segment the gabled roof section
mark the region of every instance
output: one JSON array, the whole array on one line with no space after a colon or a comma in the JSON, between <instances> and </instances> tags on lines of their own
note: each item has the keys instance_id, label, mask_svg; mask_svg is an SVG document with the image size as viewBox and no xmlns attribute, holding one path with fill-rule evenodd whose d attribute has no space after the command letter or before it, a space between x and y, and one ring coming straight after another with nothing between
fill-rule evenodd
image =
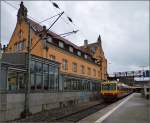
<instances>
[{"instance_id":1,"label":"gabled roof section","mask_svg":"<svg viewBox=\"0 0 150 123\"><path fill-rule=\"evenodd\" d=\"M83 46L79 47L83 49L81 50L85 50L83 51L90 53L88 54L94 55L96 51L96 50L99 46L99 43L97 42L89 44L88 44L86 48L84 47L86 46Z\"/></svg>"},{"instance_id":2,"label":"gabled roof section","mask_svg":"<svg viewBox=\"0 0 150 123\"><path fill-rule=\"evenodd\" d=\"M57 39L64 42L64 43L69 45L77 49L78 50L79 50L87 54L90 54L86 52L81 48L74 44L70 41L53 32L49 30L47 33L49 34L47 35L49 35L53 38ZM35 30L33 31L39 32L43 30L43 26L32 20L28 18L27 17L27 21L31 24L31 27Z\"/></svg>"},{"instance_id":3,"label":"gabled roof section","mask_svg":"<svg viewBox=\"0 0 150 123\"><path fill-rule=\"evenodd\" d=\"M86 45L80 46L81 49L87 52L92 55L94 55L97 49L99 48L101 53L104 54L101 42L101 37L99 34L97 41L93 43L89 44L88 44L85 46Z\"/></svg>"}]
</instances>

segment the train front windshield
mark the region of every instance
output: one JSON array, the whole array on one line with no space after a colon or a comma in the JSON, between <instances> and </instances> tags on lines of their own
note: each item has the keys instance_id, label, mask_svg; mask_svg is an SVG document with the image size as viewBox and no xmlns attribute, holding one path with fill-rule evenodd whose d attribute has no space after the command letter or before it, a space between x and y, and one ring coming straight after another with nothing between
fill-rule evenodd
<instances>
[{"instance_id":1,"label":"train front windshield","mask_svg":"<svg viewBox=\"0 0 150 123\"><path fill-rule=\"evenodd\" d=\"M102 86L102 90L116 90L116 84L114 83L110 83L112 84L103 84Z\"/></svg>"}]
</instances>

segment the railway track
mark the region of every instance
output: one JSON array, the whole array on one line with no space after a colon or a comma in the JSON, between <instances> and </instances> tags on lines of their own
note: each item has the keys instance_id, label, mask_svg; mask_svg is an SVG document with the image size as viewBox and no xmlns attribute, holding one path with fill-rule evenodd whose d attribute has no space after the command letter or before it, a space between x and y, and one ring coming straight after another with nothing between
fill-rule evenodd
<instances>
[{"instance_id":1,"label":"railway track","mask_svg":"<svg viewBox=\"0 0 150 123\"><path fill-rule=\"evenodd\" d=\"M62 108L58 108L54 109L41 112L34 114L24 119L16 119L15 122L52 122L57 121L66 117L68 117L79 112L83 111L92 107L94 107L102 103L102 101L93 101L95 102L90 102L79 105L75 105Z\"/></svg>"},{"instance_id":2,"label":"railway track","mask_svg":"<svg viewBox=\"0 0 150 123\"><path fill-rule=\"evenodd\" d=\"M72 113L62 117L58 118L54 120L51 121L54 122L58 122L56 123L60 122L64 122L75 123L88 116L89 115L94 113L104 108L109 105L110 105L110 103L106 103L102 102L102 103L95 105L79 111Z\"/></svg>"},{"instance_id":3,"label":"railway track","mask_svg":"<svg viewBox=\"0 0 150 123\"><path fill-rule=\"evenodd\" d=\"M93 104L94 105L84 105L77 107L79 106L74 106L70 108L55 110L46 111L41 113L38 113L29 117L25 119L16 120L16 122L43 122L60 123L73 123L77 122L86 117L89 115L90 115L102 109L111 104L113 103L107 103L103 101L101 101L101 102Z\"/></svg>"}]
</instances>

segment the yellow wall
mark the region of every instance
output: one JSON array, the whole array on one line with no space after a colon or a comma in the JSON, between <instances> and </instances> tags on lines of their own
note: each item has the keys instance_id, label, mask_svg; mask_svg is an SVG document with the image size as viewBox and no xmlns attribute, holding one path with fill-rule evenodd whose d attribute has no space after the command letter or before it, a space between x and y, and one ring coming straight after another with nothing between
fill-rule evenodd
<instances>
[{"instance_id":1,"label":"yellow wall","mask_svg":"<svg viewBox=\"0 0 150 123\"><path fill-rule=\"evenodd\" d=\"M97 79L101 79L100 78L98 75L99 66L95 64L91 63L86 60L84 60L84 59L74 55L66 52L67 51L64 51L52 46L52 47L48 49L48 56L53 55L56 57L56 61L60 62L61 63L62 63L62 59L66 59L68 62L68 70L64 70L63 71L62 66L60 70L63 72L69 73L72 74L76 74L82 76L89 77ZM73 62L77 63L77 72L73 72L72 69L72 64ZM84 65L85 69L85 74L81 74L80 67L82 65ZM87 68L90 67L91 69L91 75L88 75L88 71ZM94 76L93 69L96 69L96 76Z\"/></svg>"}]
</instances>

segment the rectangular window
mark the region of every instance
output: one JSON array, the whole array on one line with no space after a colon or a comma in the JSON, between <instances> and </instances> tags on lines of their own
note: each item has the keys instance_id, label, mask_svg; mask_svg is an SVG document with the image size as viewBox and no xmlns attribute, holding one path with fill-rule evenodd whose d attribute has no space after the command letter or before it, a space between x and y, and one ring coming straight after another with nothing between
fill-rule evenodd
<instances>
[{"instance_id":1,"label":"rectangular window","mask_svg":"<svg viewBox=\"0 0 150 123\"><path fill-rule=\"evenodd\" d=\"M48 69L48 64L43 64L43 71L44 73L48 73L49 67Z\"/></svg>"},{"instance_id":2,"label":"rectangular window","mask_svg":"<svg viewBox=\"0 0 150 123\"><path fill-rule=\"evenodd\" d=\"M25 48L25 41L21 41L20 44L20 50L24 50Z\"/></svg>"},{"instance_id":3,"label":"rectangular window","mask_svg":"<svg viewBox=\"0 0 150 123\"><path fill-rule=\"evenodd\" d=\"M81 52L79 51L77 51L77 55L80 56L81 56Z\"/></svg>"},{"instance_id":4,"label":"rectangular window","mask_svg":"<svg viewBox=\"0 0 150 123\"><path fill-rule=\"evenodd\" d=\"M72 66L72 70L73 72L77 72L77 63L73 63Z\"/></svg>"},{"instance_id":5,"label":"rectangular window","mask_svg":"<svg viewBox=\"0 0 150 123\"><path fill-rule=\"evenodd\" d=\"M88 75L91 75L91 68L88 67Z\"/></svg>"},{"instance_id":6,"label":"rectangular window","mask_svg":"<svg viewBox=\"0 0 150 123\"><path fill-rule=\"evenodd\" d=\"M14 44L14 50L16 53L17 49L17 44Z\"/></svg>"},{"instance_id":7,"label":"rectangular window","mask_svg":"<svg viewBox=\"0 0 150 123\"><path fill-rule=\"evenodd\" d=\"M64 43L59 41L59 47L64 48Z\"/></svg>"},{"instance_id":8,"label":"rectangular window","mask_svg":"<svg viewBox=\"0 0 150 123\"><path fill-rule=\"evenodd\" d=\"M8 90L17 90L17 73L12 71L13 72L8 72L8 81L7 79L8 83L7 86Z\"/></svg>"},{"instance_id":9,"label":"rectangular window","mask_svg":"<svg viewBox=\"0 0 150 123\"><path fill-rule=\"evenodd\" d=\"M24 90L25 88L25 80L24 73L21 71L16 71L12 70L14 71L9 70L7 76L8 77L7 80L7 90L12 91L20 90Z\"/></svg>"},{"instance_id":10,"label":"rectangular window","mask_svg":"<svg viewBox=\"0 0 150 123\"><path fill-rule=\"evenodd\" d=\"M80 69L81 74L84 74L85 72L85 68L83 64L82 66L81 64Z\"/></svg>"},{"instance_id":11,"label":"rectangular window","mask_svg":"<svg viewBox=\"0 0 150 123\"><path fill-rule=\"evenodd\" d=\"M35 71L35 61L31 61L30 68L31 73L34 73Z\"/></svg>"},{"instance_id":12,"label":"rectangular window","mask_svg":"<svg viewBox=\"0 0 150 123\"><path fill-rule=\"evenodd\" d=\"M58 90L58 85L59 87L58 83L59 85L58 80L58 69L54 66L49 66L49 86L51 90Z\"/></svg>"},{"instance_id":13,"label":"rectangular window","mask_svg":"<svg viewBox=\"0 0 150 123\"><path fill-rule=\"evenodd\" d=\"M30 78L31 76L31 90L34 90L35 88L35 78L34 74L31 74Z\"/></svg>"},{"instance_id":14,"label":"rectangular window","mask_svg":"<svg viewBox=\"0 0 150 123\"><path fill-rule=\"evenodd\" d=\"M25 49L25 41L22 41L18 42L14 45L15 49L16 52L21 51Z\"/></svg>"},{"instance_id":15,"label":"rectangular window","mask_svg":"<svg viewBox=\"0 0 150 123\"><path fill-rule=\"evenodd\" d=\"M93 76L96 76L96 69L93 69Z\"/></svg>"},{"instance_id":16,"label":"rectangular window","mask_svg":"<svg viewBox=\"0 0 150 123\"><path fill-rule=\"evenodd\" d=\"M100 71L98 71L98 77L102 76L100 75Z\"/></svg>"},{"instance_id":17,"label":"rectangular window","mask_svg":"<svg viewBox=\"0 0 150 123\"><path fill-rule=\"evenodd\" d=\"M65 59L63 59L62 62L62 69L64 70L68 70L68 61Z\"/></svg>"},{"instance_id":18,"label":"rectangular window","mask_svg":"<svg viewBox=\"0 0 150 123\"><path fill-rule=\"evenodd\" d=\"M55 60L55 56L54 55L50 55L50 60L56 61Z\"/></svg>"},{"instance_id":19,"label":"rectangular window","mask_svg":"<svg viewBox=\"0 0 150 123\"><path fill-rule=\"evenodd\" d=\"M51 73L50 72L49 77L50 89L53 90L54 90L54 75L55 74Z\"/></svg>"},{"instance_id":20,"label":"rectangular window","mask_svg":"<svg viewBox=\"0 0 150 123\"><path fill-rule=\"evenodd\" d=\"M51 43L52 43L52 38L50 37L48 37L47 41Z\"/></svg>"},{"instance_id":21,"label":"rectangular window","mask_svg":"<svg viewBox=\"0 0 150 123\"><path fill-rule=\"evenodd\" d=\"M87 59L87 55L85 53L84 58Z\"/></svg>"},{"instance_id":22,"label":"rectangular window","mask_svg":"<svg viewBox=\"0 0 150 123\"><path fill-rule=\"evenodd\" d=\"M48 90L49 82L49 75L48 74L44 74L43 78L44 76L44 89L47 90Z\"/></svg>"},{"instance_id":23,"label":"rectangular window","mask_svg":"<svg viewBox=\"0 0 150 123\"><path fill-rule=\"evenodd\" d=\"M18 86L20 90L26 89L25 88L24 75L24 74L20 72L19 74L18 72Z\"/></svg>"},{"instance_id":24,"label":"rectangular window","mask_svg":"<svg viewBox=\"0 0 150 123\"><path fill-rule=\"evenodd\" d=\"M37 89L41 89L42 87L42 75L36 74L36 87Z\"/></svg>"},{"instance_id":25,"label":"rectangular window","mask_svg":"<svg viewBox=\"0 0 150 123\"><path fill-rule=\"evenodd\" d=\"M69 47L69 51L72 52L73 52L73 49L70 45Z\"/></svg>"},{"instance_id":26,"label":"rectangular window","mask_svg":"<svg viewBox=\"0 0 150 123\"><path fill-rule=\"evenodd\" d=\"M21 49L21 46L19 41L17 44L18 49L17 47L18 51L22 50Z\"/></svg>"},{"instance_id":27,"label":"rectangular window","mask_svg":"<svg viewBox=\"0 0 150 123\"><path fill-rule=\"evenodd\" d=\"M42 64L40 62L36 62L35 65L35 69L36 73L42 73Z\"/></svg>"}]
</instances>

